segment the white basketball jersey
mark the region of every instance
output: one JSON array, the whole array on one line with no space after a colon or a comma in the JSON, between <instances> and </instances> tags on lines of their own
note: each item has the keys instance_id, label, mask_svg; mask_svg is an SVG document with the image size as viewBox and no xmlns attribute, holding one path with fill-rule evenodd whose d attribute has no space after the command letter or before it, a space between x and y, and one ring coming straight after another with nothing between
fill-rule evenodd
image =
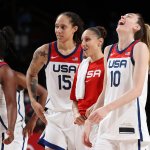
<instances>
[{"instance_id":1,"label":"white basketball jersey","mask_svg":"<svg viewBox=\"0 0 150 150\"><path fill-rule=\"evenodd\" d=\"M7 128L6 119L3 118L5 117L3 117L6 112L6 118L7 116L6 106L4 94L2 88L0 84L0 136L2 132L3 134L4 130L5 132Z\"/></svg>"},{"instance_id":2,"label":"white basketball jersey","mask_svg":"<svg viewBox=\"0 0 150 150\"><path fill-rule=\"evenodd\" d=\"M17 126L21 126L24 127L25 125L25 113L24 98L24 92L22 89L21 91L17 91L17 96L16 94L17 98L17 118L15 126L15 129ZM1 125L0 129L3 129L0 131L4 131L3 132L7 129L8 125L8 121L7 114L6 104L5 97L3 91L1 87L1 84L0 87L0 127Z\"/></svg>"},{"instance_id":3,"label":"white basketball jersey","mask_svg":"<svg viewBox=\"0 0 150 150\"><path fill-rule=\"evenodd\" d=\"M147 89L148 71L145 77L145 81L143 89L141 96L137 97L136 99L120 108L117 109L109 113L100 124L99 132L99 136L103 137L104 138L116 140L138 139L142 140L140 141L146 140L144 141L149 141L150 139L147 126L145 107L146 103L147 95ZM107 81L104 106L105 105L106 105L114 100L115 100L132 88L133 84L134 59L133 58L133 49L134 45L139 41L134 41L125 49L121 51L118 50L117 44L114 44L111 48L108 56L107 67Z\"/></svg>"},{"instance_id":4,"label":"white basketball jersey","mask_svg":"<svg viewBox=\"0 0 150 150\"><path fill-rule=\"evenodd\" d=\"M2 132L3 133L7 128L7 125L5 120L7 119L4 120L4 117L3 117L6 112L6 117L7 115L6 106L5 97L3 91L1 83L0 86L0 136ZM4 62L0 62L0 69L5 65L6 65L8 64Z\"/></svg>"},{"instance_id":5,"label":"white basketball jersey","mask_svg":"<svg viewBox=\"0 0 150 150\"><path fill-rule=\"evenodd\" d=\"M18 125L22 125L23 128L25 125L25 111L24 96L24 90L19 90L21 91L17 91L17 117L16 124Z\"/></svg>"},{"instance_id":6,"label":"white basketball jersey","mask_svg":"<svg viewBox=\"0 0 150 150\"><path fill-rule=\"evenodd\" d=\"M46 107L52 110L57 111L63 111L72 110L72 102L70 99L70 93L75 72L76 72L78 66L82 59L82 50L80 45L77 47L76 47L74 51L68 55L63 55L58 51L57 46L57 41L50 43L49 50L49 57L47 65L45 70L46 74L46 81L48 93L48 99L47 97Z\"/></svg>"}]
</instances>

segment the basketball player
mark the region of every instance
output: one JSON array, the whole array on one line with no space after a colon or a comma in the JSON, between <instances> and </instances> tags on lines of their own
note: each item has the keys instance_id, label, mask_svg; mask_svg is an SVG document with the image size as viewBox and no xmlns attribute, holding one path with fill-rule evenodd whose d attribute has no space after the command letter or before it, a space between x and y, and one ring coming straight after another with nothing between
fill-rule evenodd
<instances>
[{"instance_id":1,"label":"basketball player","mask_svg":"<svg viewBox=\"0 0 150 150\"><path fill-rule=\"evenodd\" d=\"M14 137L14 130L17 114L16 94L16 84L15 75L13 71L5 61L4 63L5 51L9 49L8 44L5 39L8 37L6 36L4 40L4 33L6 33L10 31L10 27L6 27L1 30L0 31L0 70L0 149L3 149L3 143L8 144L9 144L13 141ZM8 126L5 125L3 115L4 111L5 108L6 110L7 111L8 125ZM4 130L7 134L7 136L5 139L3 134ZM9 39L11 39L11 36L9 36ZM6 108L4 106L6 103Z\"/></svg>"},{"instance_id":2,"label":"basketball player","mask_svg":"<svg viewBox=\"0 0 150 150\"><path fill-rule=\"evenodd\" d=\"M27 146L27 137L25 138L22 133L25 126L24 134L28 133L29 137L31 133L32 133L38 118L37 116L33 115L30 121L31 122L28 122L26 128L25 125L25 117L24 98L24 89L27 89L26 82L26 78L23 74L16 71L10 69L7 64L4 60L5 59L1 59L0 63L2 70L4 67L4 71L1 74L5 77L3 77L8 83L7 82L9 88L7 90L9 93L3 92L6 89L3 87L4 90L2 92L2 88L1 87L0 108L1 106L0 113L0 121L2 126L3 126L2 130L0 130L2 137L0 144L0 149L5 150L9 150L13 149L18 150L26 150ZM17 118L13 135L14 140L9 145L5 145L7 144L6 142L2 143L2 140L7 137L7 136L6 132L7 126L9 130L9 116L7 115L9 111L11 111L12 119L16 116L15 115L15 107L12 109L10 106L9 110L6 110L6 106L9 105L5 101L8 96L3 97L5 93L10 95L12 98L10 96L9 99L11 100L13 97L12 93L15 88L15 104L17 100L17 105L16 110ZM1 52L1 57L4 58L8 50L9 50L13 51L14 45L13 47L15 35L13 29L10 27L4 27L2 31L0 32L1 46L2 51ZM45 99L46 101L47 94L46 90L41 86L39 84L37 87L37 93L39 97L39 100L44 102ZM8 81L10 80L7 76L8 72L9 73L12 81ZM11 92L8 91L10 87L11 89ZM11 87L12 82L14 87ZM4 84L3 81L2 79L1 83ZM12 106L11 101L10 103ZM14 124L13 119L12 121Z\"/></svg>"},{"instance_id":3,"label":"basketball player","mask_svg":"<svg viewBox=\"0 0 150 150\"><path fill-rule=\"evenodd\" d=\"M91 146L88 136L93 123L99 123L99 130L97 139L95 147L95 150L132 150L148 150L148 146L147 146L150 141L150 137L148 131L146 119L145 107L147 95L147 90L148 68L149 55L150 45L150 29L149 25L145 24L141 15L136 13L128 13L121 17L116 30L119 38L118 43L114 44L110 46L106 47L104 55L105 61L106 74L105 74L103 90L96 104L94 109L95 111L90 115L85 124L84 138L84 142L87 146ZM104 101L104 106L100 107L100 104Z\"/></svg>"},{"instance_id":4,"label":"basketball player","mask_svg":"<svg viewBox=\"0 0 150 150\"><path fill-rule=\"evenodd\" d=\"M39 142L41 145L45 146L45 150L71 150L75 149L74 140L74 126L73 122L72 103L70 100L70 92L75 73L77 69L78 65L82 59L82 51L80 43L81 43L81 36L83 29L83 23L80 17L76 13L72 12L63 12L56 18L55 27L55 33L58 40L47 44L45 44L38 48L35 52L32 60L27 72L27 84L30 98L32 106L35 111L40 118L46 123L46 127L44 132ZM44 111L40 104L36 102L35 98L36 94L36 87L38 80L37 76L39 71L45 64L46 81L48 93L48 97L46 102L46 106L47 110L44 117Z\"/></svg>"},{"instance_id":5,"label":"basketball player","mask_svg":"<svg viewBox=\"0 0 150 150\"><path fill-rule=\"evenodd\" d=\"M17 84L17 118L15 126L14 134L14 138L13 142L8 145L3 145L3 150L9 150L13 149L18 150L26 150L27 148L28 137L32 134L38 118L34 113L33 115L27 123L27 125L26 126L25 119L25 113L24 96L24 90L27 89L26 83L26 79L25 75L19 72L15 71L14 70ZM39 98L39 100L44 102L46 99L47 95L47 91L40 85L38 85L37 88L37 95ZM4 122L6 125L7 123L7 121L6 113L3 115L6 119ZM3 135L6 136L6 134Z\"/></svg>"},{"instance_id":6,"label":"basketball player","mask_svg":"<svg viewBox=\"0 0 150 150\"><path fill-rule=\"evenodd\" d=\"M3 147L3 143L8 144L10 144L14 139L14 128L16 120L17 113L16 96L16 91L12 90L12 88L16 89L15 78L14 74L10 67L4 62L1 62L0 60L0 146L1 150ZM6 125L4 123L3 112L4 114L4 103L6 103L7 113L8 121L8 125L6 128ZM7 137L4 137L4 133L2 132L6 132L7 133Z\"/></svg>"},{"instance_id":7,"label":"basketball player","mask_svg":"<svg viewBox=\"0 0 150 150\"><path fill-rule=\"evenodd\" d=\"M83 126L85 121L88 116L86 114L87 109L88 109L94 105L100 94L102 90L103 85L104 71L104 56L102 52L102 47L107 33L105 28L100 26L95 26L97 27L91 27L85 30L83 34L82 35L82 47L84 51L87 58L83 60L81 64L80 63L79 68L75 75L73 84L71 92L70 99L73 100L74 124L75 122L76 126L76 132L73 134L77 134L78 140L76 144L77 145L77 149L75 150L82 150L91 149L89 148L84 146L82 142L82 140ZM91 137L93 142L94 144L94 140L96 137L97 130L98 126L94 126L93 133ZM83 94L81 95L78 94L84 89ZM85 88L82 87L84 86Z\"/></svg>"}]
</instances>

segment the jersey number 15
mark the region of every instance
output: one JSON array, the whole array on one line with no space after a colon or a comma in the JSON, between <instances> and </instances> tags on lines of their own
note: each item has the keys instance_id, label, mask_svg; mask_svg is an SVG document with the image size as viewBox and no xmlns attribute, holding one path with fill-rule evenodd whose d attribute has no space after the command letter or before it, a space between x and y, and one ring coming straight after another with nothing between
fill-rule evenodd
<instances>
[{"instance_id":1,"label":"jersey number 15","mask_svg":"<svg viewBox=\"0 0 150 150\"><path fill-rule=\"evenodd\" d=\"M64 89L64 90L68 90L71 89L71 80L70 82L71 76L67 75L58 75L58 80L59 90Z\"/></svg>"}]
</instances>

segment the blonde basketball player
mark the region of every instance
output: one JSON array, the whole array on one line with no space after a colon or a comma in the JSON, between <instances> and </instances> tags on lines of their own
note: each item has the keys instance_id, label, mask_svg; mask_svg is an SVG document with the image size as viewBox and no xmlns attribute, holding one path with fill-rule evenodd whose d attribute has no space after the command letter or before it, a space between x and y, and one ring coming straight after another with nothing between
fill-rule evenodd
<instances>
[{"instance_id":1,"label":"blonde basketball player","mask_svg":"<svg viewBox=\"0 0 150 150\"><path fill-rule=\"evenodd\" d=\"M83 137L84 142L87 146L91 146L88 138L91 127L93 123L99 123L99 130L97 140L95 146L95 150L132 150L148 150L148 143L150 142L150 138L147 126L146 116L145 109L147 94L147 84L149 63L150 37L150 29L149 25L145 24L141 15L136 13L128 13L121 17L116 30L118 34L118 43L106 47L104 56L105 60L105 65L106 71L104 81L104 87L101 95L100 95L96 105L94 109L95 110L89 117L85 124L85 129Z\"/></svg>"}]
</instances>

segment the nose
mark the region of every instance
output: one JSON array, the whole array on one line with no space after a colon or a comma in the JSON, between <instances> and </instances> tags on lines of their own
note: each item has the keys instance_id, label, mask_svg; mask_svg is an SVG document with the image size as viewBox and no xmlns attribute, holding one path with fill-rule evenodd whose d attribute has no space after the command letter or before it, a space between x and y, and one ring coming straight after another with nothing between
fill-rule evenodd
<instances>
[{"instance_id":1,"label":"nose","mask_svg":"<svg viewBox=\"0 0 150 150\"><path fill-rule=\"evenodd\" d=\"M85 46L85 42L86 41L82 40L81 45L83 48Z\"/></svg>"},{"instance_id":2,"label":"nose","mask_svg":"<svg viewBox=\"0 0 150 150\"><path fill-rule=\"evenodd\" d=\"M126 16L121 16L121 19L124 19L125 17Z\"/></svg>"},{"instance_id":3,"label":"nose","mask_svg":"<svg viewBox=\"0 0 150 150\"><path fill-rule=\"evenodd\" d=\"M62 32L61 31L61 28L59 27L58 27L54 30L58 33Z\"/></svg>"}]
</instances>

